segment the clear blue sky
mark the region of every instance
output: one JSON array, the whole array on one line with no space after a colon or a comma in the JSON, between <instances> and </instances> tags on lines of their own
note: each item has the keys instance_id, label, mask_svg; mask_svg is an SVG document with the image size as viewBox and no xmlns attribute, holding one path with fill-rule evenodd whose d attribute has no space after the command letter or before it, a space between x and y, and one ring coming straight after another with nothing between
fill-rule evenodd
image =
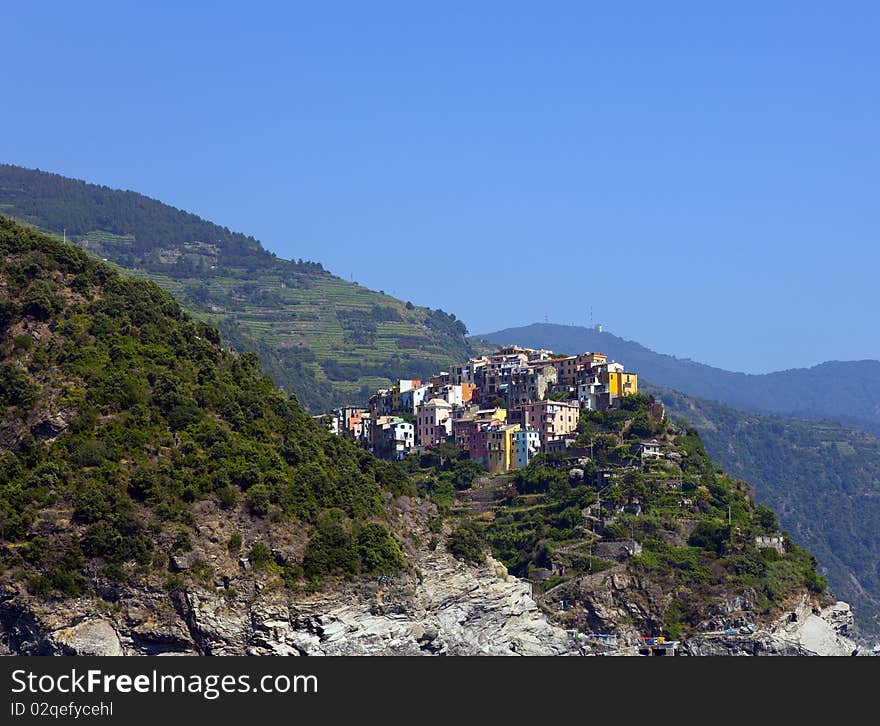
<instances>
[{"instance_id":1,"label":"clear blue sky","mask_svg":"<svg viewBox=\"0 0 880 726\"><path fill-rule=\"evenodd\" d=\"M0 119L0 160L144 193L256 237L280 256L317 260L342 277L459 315L475 333L542 320L587 323L590 306L609 330L653 348L736 370L767 371L833 359L880 358L878 278L880 269L880 2L658 2L454 3L173 3L5 3L0 11L5 77Z\"/></svg>"}]
</instances>

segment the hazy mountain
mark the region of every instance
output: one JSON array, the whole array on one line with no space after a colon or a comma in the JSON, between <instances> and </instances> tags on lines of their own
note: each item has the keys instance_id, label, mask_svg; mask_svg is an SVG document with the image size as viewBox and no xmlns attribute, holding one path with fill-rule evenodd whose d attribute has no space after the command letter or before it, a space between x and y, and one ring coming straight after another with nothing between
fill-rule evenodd
<instances>
[{"instance_id":1,"label":"hazy mountain","mask_svg":"<svg viewBox=\"0 0 880 726\"><path fill-rule=\"evenodd\" d=\"M720 401L736 408L797 418L828 419L854 425L880 436L880 361L830 361L810 368L796 369L758 375L733 372L650 350L636 342L584 327L537 323L531 325L483 334L478 337L498 344L511 343L569 353L597 350L623 362L646 381L705 399Z\"/></svg>"},{"instance_id":2,"label":"hazy mountain","mask_svg":"<svg viewBox=\"0 0 880 726\"><path fill-rule=\"evenodd\" d=\"M190 311L220 328L226 341L240 350L257 350L261 363L278 384L296 393L302 404L314 412L336 403L358 401L394 377L423 377L471 355L464 324L443 311L418 307L329 274L318 262L280 260L254 239L134 192L116 190L49 173L0 164L0 212L72 242L136 274L152 279L177 297Z\"/></svg>"}]
</instances>

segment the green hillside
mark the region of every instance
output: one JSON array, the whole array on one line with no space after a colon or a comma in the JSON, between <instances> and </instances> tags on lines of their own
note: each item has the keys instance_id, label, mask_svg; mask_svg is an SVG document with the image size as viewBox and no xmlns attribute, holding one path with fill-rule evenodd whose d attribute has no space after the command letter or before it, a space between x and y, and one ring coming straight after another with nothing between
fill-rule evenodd
<instances>
[{"instance_id":1,"label":"green hillside","mask_svg":"<svg viewBox=\"0 0 880 726\"><path fill-rule=\"evenodd\" d=\"M387 496L414 491L401 470L326 432L260 370L252 352L238 355L222 348L217 330L192 319L169 294L151 282L124 277L80 250L0 218L0 582L20 582L39 597L85 595L114 582L147 581L174 591L187 578L212 579L212 568L205 560L188 563L186 576L171 569L169 557L184 556L207 537L206 523L224 527L229 539L210 543L212 550L247 555L257 568L271 568L288 587L318 583L321 578L395 571L407 566L399 543L387 525Z\"/></svg>"},{"instance_id":2,"label":"green hillside","mask_svg":"<svg viewBox=\"0 0 880 726\"><path fill-rule=\"evenodd\" d=\"M0 213L61 237L65 232L68 240L136 274L151 279L170 292L199 318L220 328L226 341L240 350L257 350L261 364L279 385L295 393L306 408L316 413L334 404L359 400L394 377L426 376L470 355L465 326L452 315L412 305L329 274L319 263L282 260L265 250L256 239L234 232L134 192L115 190L36 170L0 164Z\"/></svg>"},{"instance_id":3,"label":"green hillside","mask_svg":"<svg viewBox=\"0 0 880 726\"><path fill-rule=\"evenodd\" d=\"M628 621L644 633L661 632L674 638L686 637L717 614L718 602L731 602L741 595L761 618L775 618L806 590L821 598L829 598L824 579L818 575L816 559L786 534L784 553L756 547L756 536L779 535L779 524L772 510L753 501L750 486L724 473L709 457L695 428L651 418L647 396L624 397L621 408L604 412L581 411L576 443L582 452L592 452L592 460L579 459L582 454L537 455L528 467L493 479L479 479L469 487L468 462L455 460L454 452L433 451L408 462L420 484L440 506L448 506L460 519L450 538L451 548L461 558L480 560L486 547L516 575L532 579L537 600L568 626L588 632L609 632L619 626L605 611L574 609L560 615L561 602L581 599L595 585L591 576L606 569L650 584L643 593L632 591L627 595L640 606L627 612ZM643 460L639 447L644 440L656 439L662 456ZM624 547L638 547L636 557L626 556Z\"/></svg>"},{"instance_id":4,"label":"green hillside","mask_svg":"<svg viewBox=\"0 0 880 726\"><path fill-rule=\"evenodd\" d=\"M749 482L755 487L757 499L776 511L784 527L817 556L834 592L852 605L861 629L872 634L880 634L880 439L858 430L831 423L790 420L743 412L718 403L694 398L667 389L651 388L666 403L668 415L684 417L698 429L711 457L733 475Z\"/></svg>"},{"instance_id":5,"label":"green hillside","mask_svg":"<svg viewBox=\"0 0 880 726\"><path fill-rule=\"evenodd\" d=\"M510 343L570 353L585 350L601 350L640 374L640 389L654 392L667 404L670 415L686 417L700 432L710 456L729 472L754 486L757 498L778 512L782 525L815 554L835 593L852 604L861 630L867 633L880 634L880 440L874 434L880 427L873 414L880 399L880 363L873 361L828 363L812 368L761 375L735 373L657 353L633 341L583 327L548 324L535 324L486 334L471 340L475 348ZM788 412L788 418L778 418L769 412ZM738 409L716 400L736 402Z\"/></svg>"}]
</instances>

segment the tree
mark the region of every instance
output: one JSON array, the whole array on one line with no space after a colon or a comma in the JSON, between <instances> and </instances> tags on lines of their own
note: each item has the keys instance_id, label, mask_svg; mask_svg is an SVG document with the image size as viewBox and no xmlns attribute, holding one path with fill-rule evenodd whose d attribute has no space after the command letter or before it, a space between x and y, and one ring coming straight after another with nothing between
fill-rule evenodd
<instances>
[{"instance_id":1,"label":"tree","mask_svg":"<svg viewBox=\"0 0 880 726\"><path fill-rule=\"evenodd\" d=\"M764 504L760 504L756 507L755 514L758 522L762 529L766 533L774 533L779 531L779 524L775 512Z\"/></svg>"},{"instance_id":2,"label":"tree","mask_svg":"<svg viewBox=\"0 0 880 726\"><path fill-rule=\"evenodd\" d=\"M477 564L485 563L485 552L487 547L483 533L475 522L468 520L458 524L449 535L447 542L447 548L454 557L461 560Z\"/></svg>"}]
</instances>

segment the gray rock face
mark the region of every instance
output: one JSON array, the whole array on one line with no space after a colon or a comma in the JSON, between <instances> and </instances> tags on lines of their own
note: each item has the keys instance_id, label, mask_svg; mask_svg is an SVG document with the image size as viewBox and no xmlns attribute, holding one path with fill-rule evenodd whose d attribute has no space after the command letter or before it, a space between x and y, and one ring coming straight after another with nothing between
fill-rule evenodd
<instances>
[{"instance_id":1,"label":"gray rock face","mask_svg":"<svg viewBox=\"0 0 880 726\"><path fill-rule=\"evenodd\" d=\"M87 656L119 656L124 654L118 634L114 626L106 620L98 618L83 621L73 626L54 631L50 634L49 639L56 644L59 654Z\"/></svg>"},{"instance_id":2,"label":"gray rock face","mask_svg":"<svg viewBox=\"0 0 880 726\"><path fill-rule=\"evenodd\" d=\"M0 654L57 655L572 655L595 652L592 647L546 619L529 593L529 585L508 575L503 565L491 559L480 568L462 564L440 548L432 552L423 549L414 561L418 575L380 578L306 596L262 585L246 570L230 583L225 575L215 585L179 590L170 595L158 587L126 587L110 593L121 608L86 599L42 602L12 588L0 591ZM681 644L682 655L851 655L857 646L847 637L853 618L846 602L816 611L805 596L796 609L766 628L734 635L706 633ZM663 593L651 591L648 584L623 573L610 570L585 579L580 595L597 632L617 632L621 648L612 654L636 654L640 632L625 624L640 620L663 606ZM749 604L738 598L719 607L717 622L727 622Z\"/></svg>"},{"instance_id":3,"label":"gray rock face","mask_svg":"<svg viewBox=\"0 0 880 726\"><path fill-rule=\"evenodd\" d=\"M847 603L839 601L821 610L813 608L805 596L794 609L780 618L768 628L745 636L736 635L718 636L708 635L691 639L682 646L687 655L788 655L811 656L847 656L863 654L858 645L847 636L854 622L850 607Z\"/></svg>"},{"instance_id":4,"label":"gray rock face","mask_svg":"<svg viewBox=\"0 0 880 726\"><path fill-rule=\"evenodd\" d=\"M320 596L292 603L273 596L261 597L251 609L241 612L210 593L187 593L186 616L191 631L199 634L201 650L215 654L284 655L415 655L426 654L475 655L553 655L579 652L568 632L549 624L528 592L528 585L508 576L502 565L495 562L481 568L467 566L440 552L420 562L422 581L407 593L405 583L391 582L375 591L369 599L355 599L348 594Z\"/></svg>"},{"instance_id":5,"label":"gray rock face","mask_svg":"<svg viewBox=\"0 0 880 726\"><path fill-rule=\"evenodd\" d=\"M68 426L67 421L60 415L45 419L32 426L30 430L32 435L39 440L40 439L52 440L62 433Z\"/></svg>"},{"instance_id":6,"label":"gray rock face","mask_svg":"<svg viewBox=\"0 0 880 726\"><path fill-rule=\"evenodd\" d=\"M3 641L0 652L24 654L127 655L438 655L560 655L580 652L572 637L564 630L549 623L529 594L529 585L509 576L502 565L492 560L482 567L466 566L439 549L417 561L421 577L384 578L374 583L362 583L330 592L298 597L283 590L262 589L254 581L243 578L235 583L235 595L222 587L191 589L168 595L160 591L129 588L119 594L119 601L126 605L123 613L92 615L95 604L87 601L66 601L50 604L11 594L0 605Z\"/></svg>"}]
</instances>

